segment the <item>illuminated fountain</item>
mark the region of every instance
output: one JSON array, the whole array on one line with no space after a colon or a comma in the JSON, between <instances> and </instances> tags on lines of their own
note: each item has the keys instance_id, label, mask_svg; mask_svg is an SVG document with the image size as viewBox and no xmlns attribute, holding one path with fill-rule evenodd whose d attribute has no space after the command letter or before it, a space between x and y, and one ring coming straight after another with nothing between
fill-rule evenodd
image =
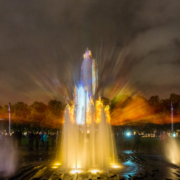
<instances>
[{"instance_id":1,"label":"illuminated fountain","mask_svg":"<svg viewBox=\"0 0 180 180\"><path fill-rule=\"evenodd\" d=\"M88 50L86 50L81 68L81 85L75 88L74 99L74 104L71 106L68 105L65 110L64 117L64 123L62 136L61 143L61 149L59 158L64 168L69 169L73 172L87 171L95 172L106 169L112 167L118 167L116 161L116 149L110 123L110 119L109 106L104 107L102 102L100 98L96 101L96 90L98 77L95 62L92 58L91 52Z\"/></svg>"}]
</instances>

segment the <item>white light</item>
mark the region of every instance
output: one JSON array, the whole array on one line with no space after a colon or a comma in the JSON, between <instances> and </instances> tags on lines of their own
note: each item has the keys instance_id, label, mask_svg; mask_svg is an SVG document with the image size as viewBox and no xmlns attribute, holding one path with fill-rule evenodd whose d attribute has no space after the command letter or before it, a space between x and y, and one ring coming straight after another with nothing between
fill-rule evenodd
<instances>
[{"instance_id":1,"label":"white light","mask_svg":"<svg viewBox=\"0 0 180 180\"><path fill-rule=\"evenodd\" d=\"M70 173L72 174L81 173L82 171L83 170L74 169L76 170L71 170Z\"/></svg>"},{"instance_id":2,"label":"white light","mask_svg":"<svg viewBox=\"0 0 180 180\"><path fill-rule=\"evenodd\" d=\"M99 170L98 169L95 169L88 171L92 173L95 174L99 172Z\"/></svg>"},{"instance_id":3,"label":"white light","mask_svg":"<svg viewBox=\"0 0 180 180\"><path fill-rule=\"evenodd\" d=\"M130 136L132 134L129 132L128 131L127 136Z\"/></svg>"},{"instance_id":4,"label":"white light","mask_svg":"<svg viewBox=\"0 0 180 180\"><path fill-rule=\"evenodd\" d=\"M51 167L55 169L59 167L56 166Z\"/></svg>"},{"instance_id":5,"label":"white light","mask_svg":"<svg viewBox=\"0 0 180 180\"><path fill-rule=\"evenodd\" d=\"M76 111L77 115L76 116L76 123L79 124L84 124L85 122L85 113L84 109L88 107L87 106L89 103L89 99L88 95L85 91L85 90L81 85L78 89L77 87L77 96L76 107L77 105ZM85 104L86 101L86 106Z\"/></svg>"},{"instance_id":6,"label":"white light","mask_svg":"<svg viewBox=\"0 0 180 180\"><path fill-rule=\"evenodd\" d=\"M173 137L176 137L176 134L174 132Z\"/></svg>"},{"instance_id":7,"label":"white light","mask_svg":"<svg viewBox=\"0 0 180 180\"><path fill-rule=\"evenodd\" d=\"M56 166L60 166L61 164L57 162L58 163L53 164Z\"/></svg>"},{"instance_id":8,"label":"white light","mask_svg":"<svg viewBox=\"0 0 180 180\"><path fill-rule=\"evenodd\" d=\"M120 166L116 165L111 166L114 168L120 168Z\"/></svg>"}]
</instances>

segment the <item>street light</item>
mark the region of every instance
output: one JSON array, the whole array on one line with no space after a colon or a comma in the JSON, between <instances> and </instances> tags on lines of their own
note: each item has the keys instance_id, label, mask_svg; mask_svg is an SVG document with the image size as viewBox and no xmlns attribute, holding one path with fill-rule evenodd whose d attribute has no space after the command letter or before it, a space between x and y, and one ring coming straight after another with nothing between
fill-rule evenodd
<instances>
[{"instance_id":1,"label":"street light","mask_svg":"<svg viewBox=\"0 0 180 180\"><path fill-rule=\"evenodd\" d=\"M173 136L173 105L171 101L171 132Z\"/></svg>"},{"instance_id":2,"label":"street light","mask_svg":"<svg viewBox=\"0 0 180 180\"><path fill-rule=\"evenodd\" d=\"M8 107L9 113L9 136L11 132L11 120L10 107L10 102L9 104L9 109Z\"/></svg>"}]
</instances>

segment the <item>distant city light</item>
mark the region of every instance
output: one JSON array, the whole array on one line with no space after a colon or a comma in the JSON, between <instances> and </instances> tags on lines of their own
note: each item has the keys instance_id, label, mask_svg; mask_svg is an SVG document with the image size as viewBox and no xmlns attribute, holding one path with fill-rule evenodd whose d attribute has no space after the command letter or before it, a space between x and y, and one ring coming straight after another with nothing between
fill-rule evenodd
<instances>
[{"instance_id":1,"label":"distant city light","mask_svg":"<svg viewBox=\"0 0 180 180\"><path fill-rule=\"evenodd\" d=\"M173 133L173 137L176 137L176 133Z\"/></svg>"},{"instance_id":2,"label":"distant city light","mask_svg":"<svg viewBox=\"0 0 180 180\"><path fill-rule=\"evenodd\" d=\"M126 135L129 136L132 134L129 132L127 132Z\"/></svg>"}]
</instances>

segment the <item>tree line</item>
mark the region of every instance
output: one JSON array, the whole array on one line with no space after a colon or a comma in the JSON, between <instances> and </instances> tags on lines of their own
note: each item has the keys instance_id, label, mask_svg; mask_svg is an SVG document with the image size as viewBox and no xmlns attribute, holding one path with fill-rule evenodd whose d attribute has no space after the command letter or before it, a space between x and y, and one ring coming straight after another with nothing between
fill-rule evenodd
<instances>
[{"instance_id":1,"label":"tree line","mask_svg":"<svg viewBox=\"0 0 180 180\"><path fill-rule=\"evenodd\" d=\"M111 112L112 124L117 125L127 125L125 124L131 125L135 124L134 125L150 123L159 124L164 124L171 123L171 105L173 108L173 117L174 123L179 123L180 121L180 95L176 94L172 93L174 94L170 94L169 98L165 99L162 99L158 96L152 96L148 99L142 96L137 96L133 97L127 96L122 96L116 97L110 102ZM107 102L107 98L106 101L104 102Z\"/></svg>"},{"instance_id":2,"label":"tree line","mask_svg":"<svg viewBox=\"0 0 180 180\"><path fill-rule=\"evenodd\" d=\"M47 128L56 128L58 129L62 123L63 117L63 112L65 107L60 101L54 100L50 100L47 105L44 103L35 101L33 104L29 105L23 102L19 102L10 105L12 128L25 128L23 127L36 128L42 127ZM0 106L0 119L3 120L7 121L9 118L9 105L3 105L5 106Z\"/></svg>"},{"instance_id":3,"label":"tree line","mask_svg":"<svg viewBox=\"0 0 180 180\"><path fill-rule=\"evenodd\" d=\"M180 95L176 94L171 94L168 99L162 99L158 96L152 96L148 99L142 96L136 96L132 97L123 95L116 97L112 100L110 100L104 97L102 99L103 105L110 105L111 121L111 125L140 125L149 123L156 124L166 124L171 122L171 103L173 107L174 122L180 122ZM59 129L63 121L63 113L66 106L59 101L55 100L50 100L47 104L40 102L35 101L33 104L29 105L23 102L18 102L14 104L11 104L11 119L13 128L26 128L24 127L33 128L48 128ZM3 105L5 106L0 106L0 118L8 122L9 116L8 105Z\"/></svg>"}]
</instances>

